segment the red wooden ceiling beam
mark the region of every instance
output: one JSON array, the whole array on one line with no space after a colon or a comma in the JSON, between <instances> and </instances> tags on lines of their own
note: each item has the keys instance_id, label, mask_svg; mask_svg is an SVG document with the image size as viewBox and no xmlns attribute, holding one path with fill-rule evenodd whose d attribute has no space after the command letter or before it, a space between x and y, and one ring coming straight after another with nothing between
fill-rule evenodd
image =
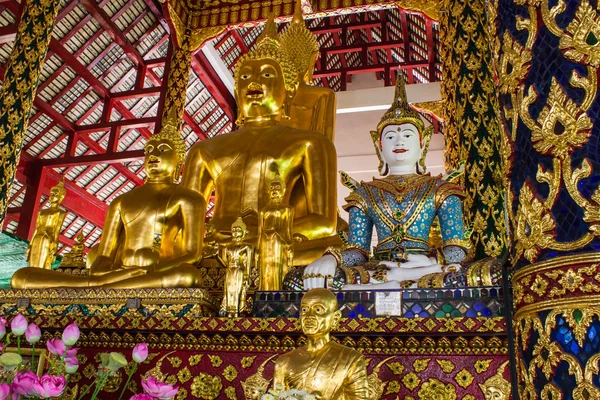
<instances>
[{"instance_id":1,"label":"red wooden ceiling beam","mask_svg":"<svg viewBox=\"0 0 600 400\"><path fill-rule=\"evenodd\" d=\"M170 34L170 27L168 23L164 17L161 10L159 8L154 2L153 0L143 0L145 4L146 4L148 8L154 15L159 22L163 27L167 34Z\"/></svg>"},{"instance_id":2,"label":"red wooden ceiling beam","mask_svg":"<svg viewBox=\"0 0 600 400\"><path fill-rule=\"evenodd\" d=\"M156 121L156 117L149 117L147 118L125 119L116 121L96 124L86 125L82 125L75 127L75 132L82 134L83 133L103 132L117 127L122 128L136 128L153 126Z\"/></svg>"},{"instance_id":3,"label":"red wooden ceiling beam","mask_svg":"<svg viewBox=\"0 0 600 400\"><path fill-rule=\"evenodd\" d=\"M147 88L137 88L133 90L129 91L121 92L116 92L111 95L111 98L116 101L121 101L133 99L143 98L160 95L161 91L161 87L149 87Z\"/></svg>"},{"instance_id":4,"label":"red wooden ceiling beam","mask_svg":"<svg viewBox=\"0 0 600 400\"><path fill-rule=\"evenodd\" d=\"M144 158L144 150L135 150L131 151L110 153L97 154L53 159L38 160L42 166L55 168L64 167L76 166L80 165L89 166L100 164L120 164L125 162L136 161ZM130 181L134 180L126 176ZM131 174L135 174L134 172L130 170ZM118 171L122 173L119 169L115 166ZM141 179L138 176L138 181ZM140 184L137 182L133 182L133 183Z\"/></svg>"},{"instance_id":5,"label":"red wooden ceiling beam","mask_svg":"<svg viewBox=\"0 0 600 400\"><path fill-rule=\"evenodd\" d=\"M6 26L0 27L0 44L9 43L14 41L16 37L17 27L16 25L10 25Z\"/></svg>"},{"instance_id":6,"label":"red wooden ceiling beam","mask_svg":"<svg viewBox=\"0 0 600 400\"><path fill-rule=\"evenodd\" d=\"M364 66L350 67L346 69L329 69L324 72L318 72L314 73L315 79L334 76L339 76L343 72L350 74L357 74L369 72L379 72L384 71L387 69L392 70L396 70L399 68L410 70L413 68L421 67L425 67L428 65L426 61L415 61L407 63L390 63Z\"/></svg>"},{"instance_id":7,"label":"red wooden ceiling beam","mask_svg":"<svg viewBox=\"0 0 600 400\"><path fill-rule=\"evenodd\" d=\"M95 0L80 0L82 4L93 17L96 21L106 32L113 40L113 41L119 45L135 64L140 65L144 64L144 59L137 50L131 44L111 19Z\"/></svg>"}]
</instances>

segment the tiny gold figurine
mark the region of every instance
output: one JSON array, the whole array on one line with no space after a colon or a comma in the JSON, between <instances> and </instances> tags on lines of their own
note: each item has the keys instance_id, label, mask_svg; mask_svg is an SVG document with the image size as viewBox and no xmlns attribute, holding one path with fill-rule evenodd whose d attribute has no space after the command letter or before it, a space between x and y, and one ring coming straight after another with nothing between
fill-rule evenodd
<instances>
[{"instance_id":1,"label":"tiny gold figurine","mask_svg":"<svg viewBox=\"0 0 600 400\"><path fill-rule=\"evenodd\" d=\"M202 258L209 258L214 257L218 255L219 246L216 240L216 229L214 224L209 222L205 224L205 231Z\"/></svg>"},{"instance_id":2,"label":"tiny gold figurine","mask_svg":"<svg viewBox=\"0 0 600 400\"><path fill-rule=\"evenodd\" d=\"M23 268L15 272L10 285L16 289L39 289L55 287L94 287L135 288L186 287L200 287L200 275L194 264L202 258L202 235L207 204L201 195L176 183L182 167L186 148L177 128L179 122L170 118L159 133L148 139L145 148L145 170L147 174L146 184L116 198L109 206L100 243L94 256L91 264L89 276L79 276L35 268Z\"/></svg>"},{"instance_id":3,"label":"tiny gold figurine","mask_svg":"<svg viewBox=\"0 0 600 400\"><path fill-rule=\"evenodd\" d=\"M498 369L495 375L487 379L483 384L478 384L483 393L485 400L509 400L511 392L511 387L510 383L504 378L503 373L508 362L504 362Z\"/></svg>"},{"instance_id":4,"label":"tiny gold figurine","mask_svg":"<svg viewBox=\"0 0 600 400\"><path fill-rule=\"evenodd\" d=\"M30 267L47 269L51 271L58 249L59 235L67 212L59 206L64 199L66 192L62 179L57 185L51 188L49 198L50 206L39 211L37 216L34 234L26 251L26 257Z\"/></svg>"},{"instance_id":5,"label":"tiny gold figurine","mask_svg":"<svg viewBox=\"0 0 600 400\"><path fill-rule=\"evenodd\" d=\"M226 271L224 288L224 296L221 309L223 314L229 317L236 317L246 309L246 297L247 289L250 283L250 274L254 258L254 248L250 245L243 242L247 229L242 219L238 217L231 227L232 242L227 245L223 246L223 252L222 259L227 269Z\"/></svg>"},{"instance_id":6,"label":"tiny gold figurine","mask_svg":"<svg viewBox=\"0 0 600 400\"><path fill-rule=\"evenodd\" d=\"M270 291L281 290L284 276L293 264L293 250L292 227L294 212L294 208L288 205L283 204L282 200L285 192L285 184L280 178L278 173L270 184L270 194L271 202L260 212L259 219L259 291Z\"/></svg>"},{"instance_id":7,"label":"tiny gold figurine","mask_svg":"<svg viewBox=\"0 0 600 400\"><path fill-rule=\"evenodd\" d=\"M298 389L307 391L322 400L368 400L368 386L365 360L361 353L330 340L330 332L338 322L342 313L338 310L336 297L330 290L317 288L307 292L302 299L300 310L300 323L303 332L307 339L307 344L280 357L276 362L274 376L274 386L282 386L286 389Z\"/></svg>"},{"instance_id":8,"label":"tiny gold figurine","mask_svg":"<svg viewBox=\"0 0 600 400\"><path fill-rule=\"evenodd\" d=\"M73 244L69 253L64 254L59 267L85 267L86 263L85 262L84 250L85 252L84 236L81 231L75 238L75 243Z\"/></svg>"},{"instance_id":9,"label":"tiny gold figurine","mask_svg":"<svg viewBox=\"0 0 600 400\"><path fill-rule=\"evenodd\" d=\"M238 122L241 129L200 141L189 150L183 177L182 184L209 199L214 189L215 199L214 215L210 221L215 225L219 243L228 239L220 233L227 231L238 216L242 216L249 230L247 241L256 247L258 236L258 214L269 202L268 175L276 164L281 179L287 187L285 202L295 207L293 233L295 237L306 237L304 241L294 246L294 263L305 265L321 255L328 246L341 243L336 233L337 210L336 153L333 143L321 133L302 130L281 124L294 97L299 83L297 67L279 41L276 24L271 16L254 49L241 57L238 62L235 74L235 96L238 107ZM292 203L288 197L293 193L302 201Z\"/></svg>"}]
</instances>

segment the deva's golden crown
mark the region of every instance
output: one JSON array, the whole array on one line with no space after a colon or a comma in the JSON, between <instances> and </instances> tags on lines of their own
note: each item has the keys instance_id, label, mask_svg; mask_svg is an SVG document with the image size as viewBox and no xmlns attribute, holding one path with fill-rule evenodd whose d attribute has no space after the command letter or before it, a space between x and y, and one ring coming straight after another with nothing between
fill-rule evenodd
<instances>
[{"instance_id":1,"label":"deva's golden crown","mask_svg":"<svg viewBox=\"0 0 600 400\"><path fill-rule=\"evenodd\" d=\"M381 119L377 126L377 130L380 136L385 127L389 125L398 125L406 123L412 123L417 127L421 136L424 130L424 124L419 114L408 104L404 78L398 72L396 79L396 85L394 99L393 103Z\"/></svg>"}]
</instances>

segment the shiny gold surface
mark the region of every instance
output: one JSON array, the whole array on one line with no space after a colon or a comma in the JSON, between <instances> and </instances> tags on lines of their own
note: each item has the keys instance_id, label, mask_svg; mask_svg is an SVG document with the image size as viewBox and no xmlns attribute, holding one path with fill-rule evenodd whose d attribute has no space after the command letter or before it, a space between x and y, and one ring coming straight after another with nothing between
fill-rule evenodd
<instances>
[{"instance_id":1,"label":"shiny gold surface","mask_svg":"<svg viewBox=\"0 0 600 400\"><path fill-rule=\"evenodd\" d=\"M51 270L57 252L59 235L66 215L66 211L60 207L66 193L62 180L50 190L50 198L49 196L50 207L39 211L36 220L35 230L26 252L26 257L30 267Z\"/></svg>"},{"instance_id":2,"label":"shiny gold surface","mask_svg":"<svg viewBox=\"0 0 600 400\"><path fill-rule=\"evenodd\" d=\"M185 151L185 145L180 137L174 121L168 121L159 133L150 138L146 145L145 167L147 179L144 185L116 198L109 207L100 244L90 271L90 276L77 276L36 268L22 268L12 276L11 287L16 288L85 287L143 288L148 287L197 287L200 283L197 268L191 264L200 260L202 252L202 235L206 202L199 194L173 182L179 177Z\"/></svg>"},{"instance_id":3,"label":"shiny gold surface","mask_svg":"<svg viewBox=\"0 0 600 400\"><path fill-rule=\"evenodd\" d=\"M227 269L225 279L223 302L221 308L228 317L237 317L246 307L246 295L247 289L250 283L250 273L253 266L254 258L254 250L253 246L243 242L246 232L246 226L240 217L231 225L232 241L223 247L221 258Z\"/></svg>"},{"instance_id":4,"label":"shiny gold surface","mask_svg":"<svg viewBox=\"0 0 600 400\"><path fill-rule=\"evenodd\" d=\"M483 393L485 400L509 400L511 396L511 387L510 383L503 377L503 372L508 363L509 362L504 362L498 369L495 375L487 379L483 384L478 384Z\"/></svg>"},{"instance_id":5,"label":"shiny gold surface","mask_svg":"<svg viewBox=\"0 0 600 400\"><path fill-rule=\"evenodd\" d=\"M81 231L75 238L75 242L72 246L71 251L68 253L64 254L59 267L82 267L86 266L84 253L85 247L84 240L84 236Z\"/></svg>"},{"instance_id":6,"label":"shiny gold surface","mask_svg":"<svg viewBox=\"0 0 600 400\"><path fill-rule=\"evenodd\" d=\"M204 241L203 245L202 258L208 258L215 257L218 253L219 249L219 245L216 240L216 230L215 225L209 222L205 224L205 230Z\"/></svg>"},{"instance_id":7,"label":"shiny gold surface","mask_svg":"<svg viewBox=\"0 0 600 400\"><path fill-rule=\"evenodd\" d=\"M307 339L306 345L283 355L276 362L274 376L274 385L281 385L288 389L296 388L320 394L319 399L326 400L368 399L368 386L365 359L360 353L348 347L330 341L330 332L342 316L338 309L335 294L325 289L312 289L304 295L302 299L300 313L300 323L303 332Z\"/></svg>"},{"instance_id":8,"label":"shiny gold surface","mask_svg":"<svg viewBox=\"0 0 600 400\"><path fill-rule=\"evenodd\" d=\"M277 174L270 185L270 192L271 202L259 214L259 275L260 279L259 290L264 291L281 290L284 276L293 265L293 254L292 225L295 211L293 207L283 204L282 199L285 192L285 185Z\"/></svg>"},{"instance_id":9,"label":"shiny gold surface","mask_svg":"<svg viewBox=\"0 0 600 400\"><path fill-rule=\"evenodd\" d=\"M283 197L283 204L292 204L295 209L293 236L306 238L300 249L295 249L295 263L306 265L327 247L326 240L336 234L337 189L335 180L336 162L336 153L332 142L321 134L280 125L280 121L287 117L286 110L293 99L298 86L298 71L279 43L275 26L272 19L258 41L257 48L240 59L235 76L235 94L239 112L237 123L241 126L239 130L202 141L193 146L187 157L187 165L183 177L183 185L209 198L214 190L216 202L211 222L215 225L219 242L226 240L232 223L241 215L248 228L248 241L254 245L258 235L258 214L270 201L268 188L269 178L277 171L287 189ZM298 203L290 203L293 197ZM312 256L306 256L313 250Z\"/></svg>"},{"instance_id":10,"label":"shiny gold surface","mask_svg":"<svg viewBox=\"0 0 600 400\"><path fill-rule=\"evenodd\" d=\"M302 1L296 1L295 12L289 28L281 37L281 44L284 50L297 67L299 85L295 96L290 107L289 119L283 119L283 124L302 130L306 130L321 133L333 141L335 133L336 103L335 93L329 88L313 86L313 72L319 52L319 44L312 32L306 27L302 14Z\"/></svg>"}]
</instances>

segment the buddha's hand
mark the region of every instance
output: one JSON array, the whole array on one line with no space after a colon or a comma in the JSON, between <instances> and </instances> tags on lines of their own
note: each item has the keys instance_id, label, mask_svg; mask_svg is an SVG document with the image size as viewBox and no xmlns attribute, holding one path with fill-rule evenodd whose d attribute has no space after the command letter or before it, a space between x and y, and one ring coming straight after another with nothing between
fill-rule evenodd
<instances>
[{"instance_id":1,"label":"buddha's hand","mask_svg":"<svg viewBox=\"0 0 600 400\"><path fill-rule=\"evenodd\" d=\"M337 261L333 255L327 254L311 263L305 268L303 278L305 291L315 288L325 288L326 280L331 283L335 274L337 265Z\"/></svg>"},{"instance_id":2,"label":"buddha's hand","mask_svg":"<svg viewBox=\"0 0 600 400\"><path fill-rule=\"evenodd\" d=\"M90 268L90 275L103 275L113 271L113 262L109 258L102 256L98 256Z\"/></svg>"}]
</instances>

